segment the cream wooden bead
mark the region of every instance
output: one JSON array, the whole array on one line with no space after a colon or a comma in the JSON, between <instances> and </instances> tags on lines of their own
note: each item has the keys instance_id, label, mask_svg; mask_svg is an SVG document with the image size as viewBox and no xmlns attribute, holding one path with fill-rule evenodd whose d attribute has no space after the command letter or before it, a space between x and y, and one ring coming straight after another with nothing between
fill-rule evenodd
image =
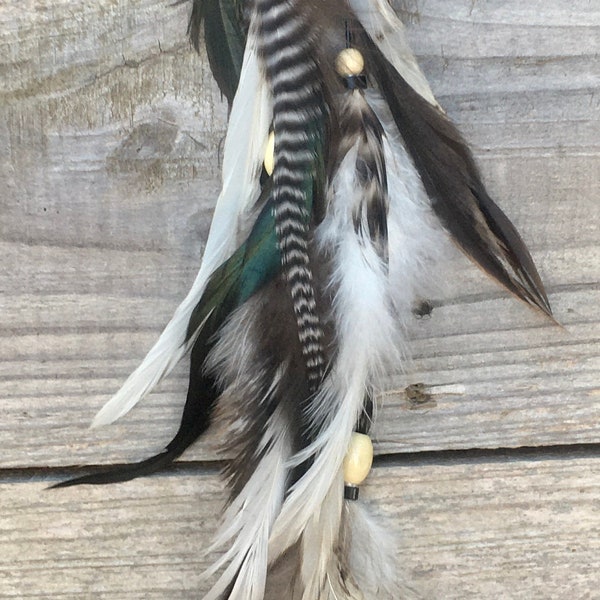
<instances>
[{"instance_id":1,"label":"cream wooden bead","mask_svg":"<svg viewBox=\"0 0 600 600\"><path fill-rule=\"evenodd\" d=\"M370 471L373 460L373 447L371 439L368 435L355 432L352 435L349 447L343 464L344 483L356 486L360 485L366 478Z\"/></svg>"},{"instance_id":2,"label":"cream wooden bead","mask_svg":"<svg viewBox=\"0 0 600 600\"><path fill-rule=\"evenodd\" d=\"M274 144L275 142L274 137L274 133L272 130L269 135L265 151L264 164L265 170L269 176L272 174L274 167Z\"/></svg>"},{"instance_id":3,"label":"cream wooden bead","mask_svg":"<svg viewBox=\"0 0 600 600\"><path fill-rule=\"evenodd\" d=\"M339 53L335 61L335 66L337 73L343 77L358 76L363 72L364 66L364 59L361 53L357 50L353 48L346 48Z\"/></svg>"}]
</instances>

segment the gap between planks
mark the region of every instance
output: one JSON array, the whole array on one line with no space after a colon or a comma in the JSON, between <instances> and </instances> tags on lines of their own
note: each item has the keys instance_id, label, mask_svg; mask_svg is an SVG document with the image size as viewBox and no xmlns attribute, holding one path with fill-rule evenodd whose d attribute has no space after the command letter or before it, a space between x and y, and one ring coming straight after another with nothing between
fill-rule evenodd
<instances>
[{"instance_id":1,"label":"gap between planks","mask_svg":"<svg viewBox=\"0 0 600 600\"><path fill-rule=\"evenodd\" d=\"M480 465L507 462L521 462L587 459L600 458L600 443L582 443L534 447L502 448L485 449L479 448L382 454L374 457L374 468L413 467L475 464ZM61 466L53 467L0 468L0 484L45 482L50 485L63 480L85 474L102 472L111 467L118 467L126 463L117 463L112 465ZM153 473L149 477L205 476L218 475L227 464L227 460L177 460L171 466ZM143 479L149 476L139 477Z\"/></svg>"}]
</instances>

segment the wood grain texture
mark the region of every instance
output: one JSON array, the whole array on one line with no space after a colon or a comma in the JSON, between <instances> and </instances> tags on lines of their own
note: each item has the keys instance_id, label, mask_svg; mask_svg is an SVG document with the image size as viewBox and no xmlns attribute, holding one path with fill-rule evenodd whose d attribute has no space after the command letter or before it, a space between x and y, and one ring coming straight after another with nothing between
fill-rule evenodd
<instances>
[{"instance_id":1,"label":"wood grain texture","mask_svg":"<svg viewBox=\"0 0 600 600\"><path fill-rule=\"evenodd\" d=\"M9 85L0 95L1 179L7 192L0 199L1 301L0 322L0 393L4 416L0 429L8 440L1 463L8 467L119 462L139 458L162 447L176 427L185 391L185 365L122 424L90 433L86 425L148 350L194 278L219 183L219 150L225 127L226 107L216 91L204 57L194 55L184 37L188 8L147 1L87 4L49 1L38 4L1 4L3 68ZM418 407L399 393L387 396L378 434L380 452L592 442L598 440L598 301L600 257L597 208L600 184L597 53L600 49L600 11L586 2L553 2L523 7L517 2L452 2L419 2L408 32L437 94L473 144L491 191L520 228L540 267L558 320L566 327L562 331L508 297L455 251L439 272L443 282L432 317L413 323L415 361L390 384L394 390L416 382L432 386L433 401ZM218 431L188 454L193 459L215 458Z\"/></svg>"},{"instance_id":2,"label":"wood grain texture","mask_svg":"<svg viewBox=\"0 0 600 600\"><path fill-rule=\"evenodd\" d=\"M597 598L597 569L600 552L600 459L572 456L509 461L500 458L486 461L421 462L375 469L361 493L399 533L398 563L400 571L427 600L476 600L487 598L519 600L580 599ZM161 600L198 598L209 586L200 577L213 555L204 556L223 499L222 485L215 476L190 471L103 488L93 487L46 491L42 482L0 483L0 533L5 541L0 559L0 598L23 598ZM268 600L281 600L283 593Z\"/></svg>"},{"instance_id":3,"label":"wood grain texture","mask_svg":"<svg viewBox=\"0 0 600 600\"><path fill-rule=\"evenodd\" d=\"M223 496L218 478L193 467L123 486L50 492L31 473L45 468L54 482L68 466L118 463L142 458L162 448L175 430L187 388L184 364L129 416L111 427L90 431L87 424L151 346L194 279L220 183L220 156L228 111L212 79L205 55L195 55L184 37L190 5L151 0L31 0L18 3L0 0L0 438L3 447L0 459L0 598L195 598L203 588L201 550L207 546ZM582 444L593 454L600 420L600 118L600 4L586 0L397 0L413 46L437 96L473 146L490 191L522 233L540 269L561 329L506 295L451 247L439 273L440 289L432 299L434 313L411 323L413 361L391 378L375 432L378 454L440 453L440 459L381 463L366 491L403 533L399 562L426 599L501 598L598 598L600 459L558 454L551 448ZM484 461L469 453L459 462L448 462L447 450L516 448L535 445L546 459L498 457ZM218 426L182 460L216 460L223 428ZM421 383L421 394L406 396L405 387Z\"/></svg>"}]
</instances>

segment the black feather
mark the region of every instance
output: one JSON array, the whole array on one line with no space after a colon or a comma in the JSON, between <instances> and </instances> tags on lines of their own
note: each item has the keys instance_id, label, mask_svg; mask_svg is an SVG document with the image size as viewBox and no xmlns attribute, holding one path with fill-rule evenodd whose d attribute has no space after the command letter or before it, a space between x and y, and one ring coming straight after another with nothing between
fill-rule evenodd
<instances>
[{"instance_id":1,"label":"black feather","mask_svg":"<svg viewBox=\"0 0 600 600\"><path fill-rule=\"evenodd\" d=\"M188 28L188 34L192 44L196 50L200 52L201 26L204 20L204 32L205 44L211 70L219 88L231 106L238 85L243 59L246 36L242 4L239 0L194 0Z\"/></svg>"}]
</instances>

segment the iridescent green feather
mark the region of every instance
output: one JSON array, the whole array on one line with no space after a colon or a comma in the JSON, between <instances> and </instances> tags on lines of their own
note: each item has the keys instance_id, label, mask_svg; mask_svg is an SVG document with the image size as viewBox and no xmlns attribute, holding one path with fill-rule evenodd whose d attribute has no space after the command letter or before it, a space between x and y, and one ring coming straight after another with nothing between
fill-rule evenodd
<instances>
[{"instance_id":1,"label":"iridescent green feather","mask_svg":"<svg viewBox=\"0 0 600 600\"><path fill-rule=\"evenodd\" d=\"M264 184L257 205L264 204L247 239L238 248L211 276L201 299L195 308L190 319L187 335L187 341L201 329L203 343L210 345L209 341L232 311L239 307L263 286L274 278L281 271L281 256L276 232L271 197L272 179L268 178ZM306 174L303 186L306 200L306 215L308 220L312 219L314 199L322 194L324 177L323 136L324 129L322 121L315 120L314 127L308 133L309 143L312 147L314 159L314 168Z\"/></svg>"},{"instance_id":2,"label":"iridescent green feather","mask_svg":"<svg viewBox=\"0 0 600 600\"><path fill-rule=\"evenodd\" d=\"M266 203L259 215L247 240L212 274L202 297L192 314L188 327L187 340L191 337L201 328L203 340L209 338L233 310L242 304L267 282L277 274L280 268L280 255L278 250L273 217L270 203ZM262 203L268 197L271 187L271 180L264 185L259 202Z\"/></svg>"}]
</instances>

